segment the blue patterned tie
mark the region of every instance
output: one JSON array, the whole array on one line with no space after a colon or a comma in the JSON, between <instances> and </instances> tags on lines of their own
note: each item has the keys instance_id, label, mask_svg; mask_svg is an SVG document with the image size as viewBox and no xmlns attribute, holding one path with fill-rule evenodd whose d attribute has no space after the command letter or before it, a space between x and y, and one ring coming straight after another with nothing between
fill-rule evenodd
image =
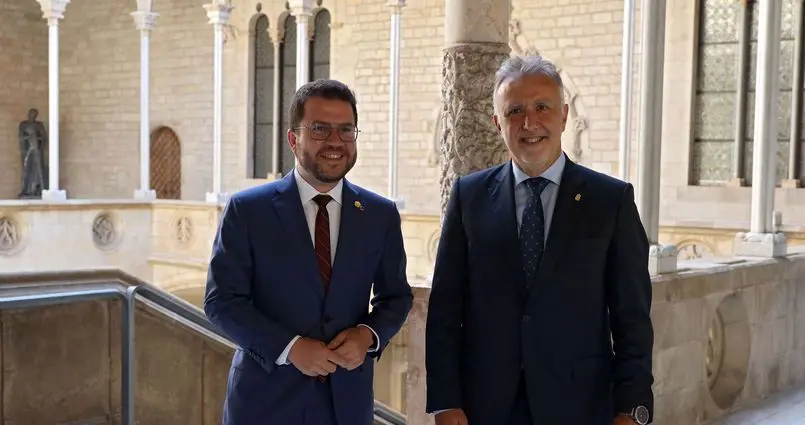
<instances>
[{"instance_id":1,"label":"blue patterned tie","mask_svg":"<svg viewBox=\"0 0 805 425\"><path fill-rule=\"evenodd\" d=\"M526 281L526 289L530 289L534 282L540 260L544 251L544 242L545 230L543 208L541 200L541 194L550 181L541 177L536 177L524 181L528 190L528 199L523 213L520 231L520 241L522 257Z\"/></svg>"}]
</instances>

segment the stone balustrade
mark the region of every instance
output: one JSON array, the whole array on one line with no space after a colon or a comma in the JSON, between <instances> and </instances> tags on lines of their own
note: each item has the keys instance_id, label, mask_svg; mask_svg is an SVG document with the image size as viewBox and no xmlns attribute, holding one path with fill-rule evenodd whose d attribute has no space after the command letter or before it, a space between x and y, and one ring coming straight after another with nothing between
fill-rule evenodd
<instances>
[{"instance_id":1,"label":"stone balustrade","mask_svg":"<svg viewBox=\"0 0 805 425\"><path fill-rule=\"evenodd\" d=\"M799 254L776 260L718 259L729 256L736 229L703 229L682 226L661 228L661 239L681 245L684 258L702 256L711 258L680 262L681 272L654 277L653 317L656 331L655 356L657 424L697 424L741 407L805 379L805 339L794 331L805 328L805 257ZM0 201L0 270L7 271L116 267L201 306L209 250L222 209L216 204L169 201L140 202L130 201L72 201L56 204L28 201ZM415 289L415 306L402 333L392 341L392 348L377 368L376 393L379 400L409 415L411 425L428 424L429 418L423 414L424 381L422 333L430 273L439 234L438 216L403 214L403 232L409 259L409 277ZM793 253L801 233L791 232Z\"/></svg>"}]
</instances>

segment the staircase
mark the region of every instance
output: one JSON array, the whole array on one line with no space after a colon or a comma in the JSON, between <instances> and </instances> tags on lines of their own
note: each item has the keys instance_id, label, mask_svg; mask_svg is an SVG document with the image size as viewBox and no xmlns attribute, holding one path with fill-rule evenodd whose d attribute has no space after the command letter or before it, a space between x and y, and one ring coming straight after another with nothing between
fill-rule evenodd
<instances>
[{"instance_id":1,"label":"staircase","mask_svg":"<svg viewBox=\"0 0 805 425\"><path fill-rule=\"evenodd\" d=\"M136 425L198 425L219 424L231 357L235 346L208 321L200 309L151 285L116 269L97 269L77 271L0 274L0 358L2 366L0 385L0 423L7 425ZM405 416L376 401L374 423L378 425L406 425Z\"/></svg>"}]
</instances>

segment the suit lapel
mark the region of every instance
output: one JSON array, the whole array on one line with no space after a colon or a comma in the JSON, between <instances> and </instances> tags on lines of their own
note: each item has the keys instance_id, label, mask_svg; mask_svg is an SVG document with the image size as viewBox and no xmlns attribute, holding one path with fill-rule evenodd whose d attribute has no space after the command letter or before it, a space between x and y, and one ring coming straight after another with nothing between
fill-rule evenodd
<instances>
[{"instance_id":1,"label":"suit lapel","mask_svg":"<svg viewBox=\"0 0 805 425\"><path fill-rule=\"evenodd\" d=\"M278 215L286 236L295 251L299 253L295 258L299 258L297 266L306 271L310 275L308 281L317 295L322 298L324 297L323 285L319 274L314 247L310 237L310 231L307 224L298 189L292 172L285 176L278 186L276 195L273 200L273 204Z\"/></svg>"},{"instance_id":2,"label":"suit lapel","mask_svg":"<svg viewBox=\"0 0 805 425\"><path fill-rule=\"evenodd\" d=\"M490 223L497 223L493 230L502 238L500 246L507 251L501 253L507 260L509 264L508 268L515 275L509 281L515 284L517 290L523 297L525 275L523 271L522 256L519 246L518 226L516 215L516 208L514 192L514 177L510 160L499 170L489 187L492 209L488 219Z\"/></svg>"},{"instance_id":3,"label":"suit lapel","mask_svg":"<svg viewBox=\"0 0 805 425\"><path fill-rule=\"evenodd\" d=\"M536 281L529 295L530 300L538 298L546 286L553 284L552 274L559 259L568 245L573 242L576 231L581 224L580 217L584 204L576 199L576 194L582 194L584 182L575 163L571 162L568 158L564 169L557 196L544 254L537 272Z\"/></svg>"},{"instance_id":4,"label":"suit lapel","mask_svg":"<svg viewBox=\"0 0 805 425\"><path fill-rule=\"evenodd\" d=\"M364 213L362 204L355 204L359 201L359 189L344 179L343 181L342 196L341 217L338 240L336 248L336 255L333 264L330 286L331 290L341 287L339 283L342 279L348 276L347 271L353 263L355 253L360 241L360 214Z\"/></svg>"}]
</instances>

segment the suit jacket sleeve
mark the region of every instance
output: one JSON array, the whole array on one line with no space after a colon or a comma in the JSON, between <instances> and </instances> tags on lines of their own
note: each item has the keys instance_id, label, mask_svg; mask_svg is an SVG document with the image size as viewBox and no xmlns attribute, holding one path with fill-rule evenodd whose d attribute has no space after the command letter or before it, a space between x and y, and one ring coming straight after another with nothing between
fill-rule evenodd
<instances>
[{"instance_id":1,"label":"suit jacket sleeve","mask_svg":"<svg viewBox=\"0 0 805 425\"><path fill-rule=\"evenodd\" d=\"M650 313L652 294L651 280L648 271L649 246L647 237L634 202L634 193L632 184L627 184L623 193L614 231L613 242L609 253L606 278L608 303L614 348L614 359L613 370L615 413L628 412L635 406L644 405L653 413L652 372L652 354L654 334Z\"/></svg>"},{"instance_id":2,"label":"suit jacket sleeve","mask_svg":"<svg viewBox=\"0 0 805 425\"><path fill-rule=\"evenodd\" d=\"M232 199L227 203L216 235L213 242L212 254L208 270L204 310L210 321L247 353L258 362L270 373L275 367L275 361L296 335L292 332L259 312L251 303L251 288L254 266L246 220L236 200Z\"/></svg>"},{"instance_id":3,"label":"suit jacket sleeve","mask_svg":"<svg viewBox=\"0 0 805 425\"><path fill-rule=\"evenodd\" d=\"M438 247L428 309L426 328L427 412L431 413L452 408L462 408L462 384L460 372L464 293L467 282L467 241L462 220L459 176L454 183L447 205Z\"/></svg>"},{"instance_id":4,"label":"suit jacket sleeve","mask_svg":"<svg viewBox=\"0 0 805 425\"><path fill-rule=\"evenodd\" d=\"M413 304L413 294L407 279L406 267L407 261L401 228L401 219L397 208L392 206L389 210L389 219L385 220L386 226L385 242L381 256L381 262L374 276L373 297L371 301L372 310L362 322L370 328L378 338L375 349L370 351L369 355L377 358L381 357L384 350L392 337L398 333L404 323Z\"/></svg>"}]
</instances>

